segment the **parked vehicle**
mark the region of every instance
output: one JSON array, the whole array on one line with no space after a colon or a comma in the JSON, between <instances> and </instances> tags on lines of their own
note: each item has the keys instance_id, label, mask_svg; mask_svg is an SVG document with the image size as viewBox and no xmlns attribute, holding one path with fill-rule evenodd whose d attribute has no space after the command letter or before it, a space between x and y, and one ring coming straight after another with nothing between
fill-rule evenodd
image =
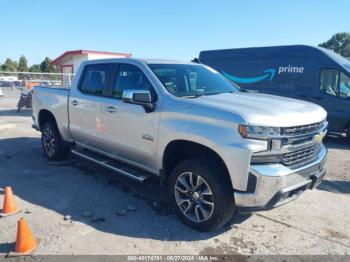
<instances>
[{"instance_id":1,"label":"parked vehicle","mask_svg":"<svg viewBox=\"0 0 350 262\"><path fill-rule=\"evenodd\" d=\"M16 76L0 76L0 87L10 87L12 91L14 87L20 87L22 83L22 81L18 80L18 77Z\"/></svg>"},{"instance_id":2,"label":"parked vehicle","mask_svg":"<svg viewBox=\"0 0 350 262\"><path fill-rule=\"evenodd\" d=\"M318 104L325 108L328 114L329 130L330 135L346 137L350 143L350 61L335 53L323 48L300 45L290 46L264 47L219 50L207 51L202 51L199 56L200 63L213 67L230 80L240 85L242 89L283 96L300 99Z\"/></svg>"},{"instance_id":3,"label":"parked vehicle","mask_svg":"<svg viewBox=\"0 0 350 262\"><path fill-rule=\"evenodd\" d=\"M95 60L83 62L70 90L41 86L33 88L33 127L42 132L42 146L47 157L51 160L65 159L70 151L74 154L141 182L152 176L159 176L162 185L167 188L169 199L179 217L185 224L200 230L213 230L228 222L235 212L247 212L272 208L293 200L302 192L318 185L325 174L326 147L322 144L322 139L327 130L326 113L322 108L312 103L268 95L243 92L216 71L204 65L172 61L125 59Z\"/></svg>"}]
</instances>

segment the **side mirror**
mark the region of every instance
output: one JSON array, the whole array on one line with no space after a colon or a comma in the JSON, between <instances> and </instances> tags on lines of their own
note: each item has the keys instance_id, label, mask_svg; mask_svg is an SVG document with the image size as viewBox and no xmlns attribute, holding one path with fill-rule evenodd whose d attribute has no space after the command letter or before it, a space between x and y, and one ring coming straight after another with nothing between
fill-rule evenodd
<instances>
[{"instance_id":1,"label":"side mirror","mask_svg":"<svg viewBox=\"0 0 350 262\"><path fill-rule=\"evenodd\" d=\"M140 105L144 107L146 111L146 112L150 112L154 110L155 106L152 102L152 99L150 91L146 90L124 90L123 93L122 98L123 102L127 103Z\"/></svg>"}]
</instances>

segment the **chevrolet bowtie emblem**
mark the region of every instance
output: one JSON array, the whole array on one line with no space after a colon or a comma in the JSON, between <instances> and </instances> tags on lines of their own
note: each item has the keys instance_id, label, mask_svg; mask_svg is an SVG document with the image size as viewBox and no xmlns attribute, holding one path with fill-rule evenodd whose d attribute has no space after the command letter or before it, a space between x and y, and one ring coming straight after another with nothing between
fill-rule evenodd
<instances>
[{"instance_id":1,"label":"chevrolet bowtie emblem","mask_svg":"<svg viewBox=\"0 0 350 262\"><path fill-rule=\"evenodd\" d=\"M314 140L317 144L321 144L323 139L325 135L325 133L324 132L320 132L320 133L314 136Z\"/></svg>"}]
</instances>

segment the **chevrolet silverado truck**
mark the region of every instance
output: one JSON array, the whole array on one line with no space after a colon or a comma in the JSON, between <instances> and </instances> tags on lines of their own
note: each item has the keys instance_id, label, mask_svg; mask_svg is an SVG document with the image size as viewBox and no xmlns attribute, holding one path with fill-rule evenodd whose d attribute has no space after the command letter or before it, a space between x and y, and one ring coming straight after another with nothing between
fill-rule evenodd
<instances>
[{"instance_id":1,"label":"chevrolet silverado truck","mask_svg":"<svg viewBox=\"0 0 350 262\"><path fill-rule=\"evenodd\" d=\"M163 60L121 59L96 60L83 62L70 89L39 86L33 88L33 127L41 132L42 147L49 160L62 160L71 153L141 182L152 176L157 176L177 214L184 223L196 229L206 231L213 230L227 223L235 213L270 209L293 200L304 191L316 187L325 175L325 162L327 151L321 140L327 132L326 113L324 109L312 103L270 95L245 92L211 68L200 64Z\"/></svg>"}]
</instances>

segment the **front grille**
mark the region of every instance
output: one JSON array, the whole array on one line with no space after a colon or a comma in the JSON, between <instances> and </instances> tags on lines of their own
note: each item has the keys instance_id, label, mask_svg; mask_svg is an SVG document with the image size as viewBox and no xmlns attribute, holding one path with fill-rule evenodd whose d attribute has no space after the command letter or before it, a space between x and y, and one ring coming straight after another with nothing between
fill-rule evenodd
<instances>
[{"instance_id":1,"label":"front grille","mask_svg":"<svg viewBox=\"0 0 350 262\"><path fill-rule=\"evenodd\" d=\"M323 128L325 124L325 121L307 125L298 126L283 128L282 131L282 135L288 136L296 136L303 135L311 133L316 132Z\"/></svg>"},{"instance_id":2,"label":"front grille","mask_svg":"<svg viewBox=\"0 0 350 262\"><path fill-rule=\"evenodd\" d=\"M293 168L296 168L303 165L313 161L316 159L320 150L320 145L317 145L310 147L296 151L284 154L283 153L282 159L282 163Z\"/></svg>"}]
</instances>

